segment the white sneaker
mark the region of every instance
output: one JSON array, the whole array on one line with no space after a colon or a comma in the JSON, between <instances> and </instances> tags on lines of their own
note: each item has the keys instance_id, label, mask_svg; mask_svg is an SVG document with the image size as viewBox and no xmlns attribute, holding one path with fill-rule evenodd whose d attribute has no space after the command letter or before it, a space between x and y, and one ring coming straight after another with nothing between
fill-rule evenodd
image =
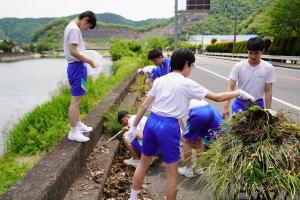
<instances>
[{"instance_id":1,"label":"white sneaker","mask_svg":"<svg viewBox=\"0 0 300 200\"><path fill-rule=\"evenodd\" d=\"M88 133L94 130L93 129L92 127L88 127L88 126L81 122L79 128L78 126L79 130L79 131Z\"/></svg>"},{"instance_id":2,"label":"white sneaker","mask_svg":"<svg viewBox=\"0 0 300 200\"><path fill-rule=\"evenodd\" d=\"M78 130L73 133L70 131L68 135L68 139L74 141L81 142L85 142L89 141L89 138L85 136Z\"/></svg>"},{"instance_id":3,"label":"white sneaker","mask_svg":"<svg viewBox=\"0 0 300 200\"><path fill-rule=\"evenodd\" d=\"M137 159L135 159L131 157L130 159L125 159L124 162L125 164L130 165L136 168L138 166L139 160Z\"/></svg>"},{"instance_id":4,"label":"white sneaker","mask_svg":"<svg viewBox=\"0 0 300 200\"><path fill-rule=\"evenodd\" d=\"M189 178L191 178L195 176L195 175L192 169L188 167L184 166L185 167L179 167L178 169L178 173Z\"/></svg>"}]
</instances>

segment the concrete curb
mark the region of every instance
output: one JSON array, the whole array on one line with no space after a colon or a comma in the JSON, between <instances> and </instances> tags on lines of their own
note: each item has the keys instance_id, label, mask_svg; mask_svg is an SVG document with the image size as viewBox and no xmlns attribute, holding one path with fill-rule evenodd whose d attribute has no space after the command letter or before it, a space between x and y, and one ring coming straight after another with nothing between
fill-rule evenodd
<instances>
[{"instance_id":1,"label":"concrete curb","mask_svg":"<svg viewBox=\"0 0 300 200\"><path fill-rule=\"evenodd\" d=\"M2 200L58 200L63 199L73 181L81 172L83 164L89 156L94 147L97 143L103 131L102 127L104 112L112 106L113 104L118 103L124 98L127 93L129 86L136 80L136 71L130 75L122 82L108 95L99 103L96 107L83 121L88 125L93 127L94 131L89 135L90 139L89 143L80 143L68 141L67 137L64 137L56 146L52 148L42 160L37 164L14 186L3 196Z\"/></svg>"}]
</instances>

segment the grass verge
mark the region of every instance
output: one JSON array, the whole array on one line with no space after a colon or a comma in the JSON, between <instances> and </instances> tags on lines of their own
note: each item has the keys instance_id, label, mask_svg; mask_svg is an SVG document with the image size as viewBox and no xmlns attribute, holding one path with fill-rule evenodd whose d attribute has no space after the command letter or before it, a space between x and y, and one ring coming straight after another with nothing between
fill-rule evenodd
<instances>
[{"instance_id":1,"label":"grass verge","mask_svg":"<svg viewBox=\"0 0 300 200\"><path fill-rule=\"evenodd\" d=\"M15 125L9 133L10 138L8 142L8 148L6 153L0 160L0 196L2 195L24 175L27 171L31 169L34 164L54 145L58 143L62 137L66 134L69 128L68 109L70 102L70 91L68 86L64 83L60 88L56 95L53 96L52 100L42 105L38 106L31 112L27 114L18 122ZM130 74L140 66L142 59L135 57L124 57L113 64L114 74L108 77L100 76L95 80L89 79L88 82L88 91L87 95L82 102L80 110L81 114L81 117L85 117L106 95Z\"/></svg>"}]
</instances>

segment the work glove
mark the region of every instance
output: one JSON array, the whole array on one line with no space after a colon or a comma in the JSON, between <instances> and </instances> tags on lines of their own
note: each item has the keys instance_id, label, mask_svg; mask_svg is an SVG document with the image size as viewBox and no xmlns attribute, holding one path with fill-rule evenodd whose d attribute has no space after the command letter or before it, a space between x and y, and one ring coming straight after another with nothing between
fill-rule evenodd
<instances>
[{"instance_id":1,"label":"work glove","mask_svg":"<svg viewBox=\"0 0 300 200\"><path fill-rule=\"evenodd\" d=\"M241 89L237 90L239 91L240 95L239 95L241 99L248 100L252 100L250 101L255 102L255 98L251 95L245 91Z\"/></svg>"},{"instance_id":2,"label":"work glove","mask_svg":"<svg viewBox=\"0 0 300 200\"><path fill-rule=\"evenodd\" d=\"M275 117L277 116L277 112L273 110L269 109L263 109L267 112L272 116Z\"/></svg>"}]
</instances>

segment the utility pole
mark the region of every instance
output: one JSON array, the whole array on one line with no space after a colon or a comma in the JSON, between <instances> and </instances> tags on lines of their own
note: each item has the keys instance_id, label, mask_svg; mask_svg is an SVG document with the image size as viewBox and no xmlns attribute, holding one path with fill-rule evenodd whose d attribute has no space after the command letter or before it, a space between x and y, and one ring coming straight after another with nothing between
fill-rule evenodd
<instances>
[{"instance_id":1,"label":"utility pole","mask_svg":"<svg viewBox=\"0 0 300 200\"><path fill-rule=\"evenodd\" d=\"M238 0L235 0L235 12L233 13L235 13L234 17L235 15L234 22L234 39L233 46L233 50L235 53L236 46L236 42L237 28L237 15L238 7L237 3L238 5Z\"/></svg>"},{"instance_id":2,"label":"utility pole","mask_svg":"<svg viewBox=\"0 0 300 200\"><path fill-rule=\"evenodd\" d=\"M178 38L177 34L178 30L178 0L175 0L175 10L174 25L174 50L178 49L177 48L177 44L178 40L177 36Z\"/></svg>"}]
</instances>

